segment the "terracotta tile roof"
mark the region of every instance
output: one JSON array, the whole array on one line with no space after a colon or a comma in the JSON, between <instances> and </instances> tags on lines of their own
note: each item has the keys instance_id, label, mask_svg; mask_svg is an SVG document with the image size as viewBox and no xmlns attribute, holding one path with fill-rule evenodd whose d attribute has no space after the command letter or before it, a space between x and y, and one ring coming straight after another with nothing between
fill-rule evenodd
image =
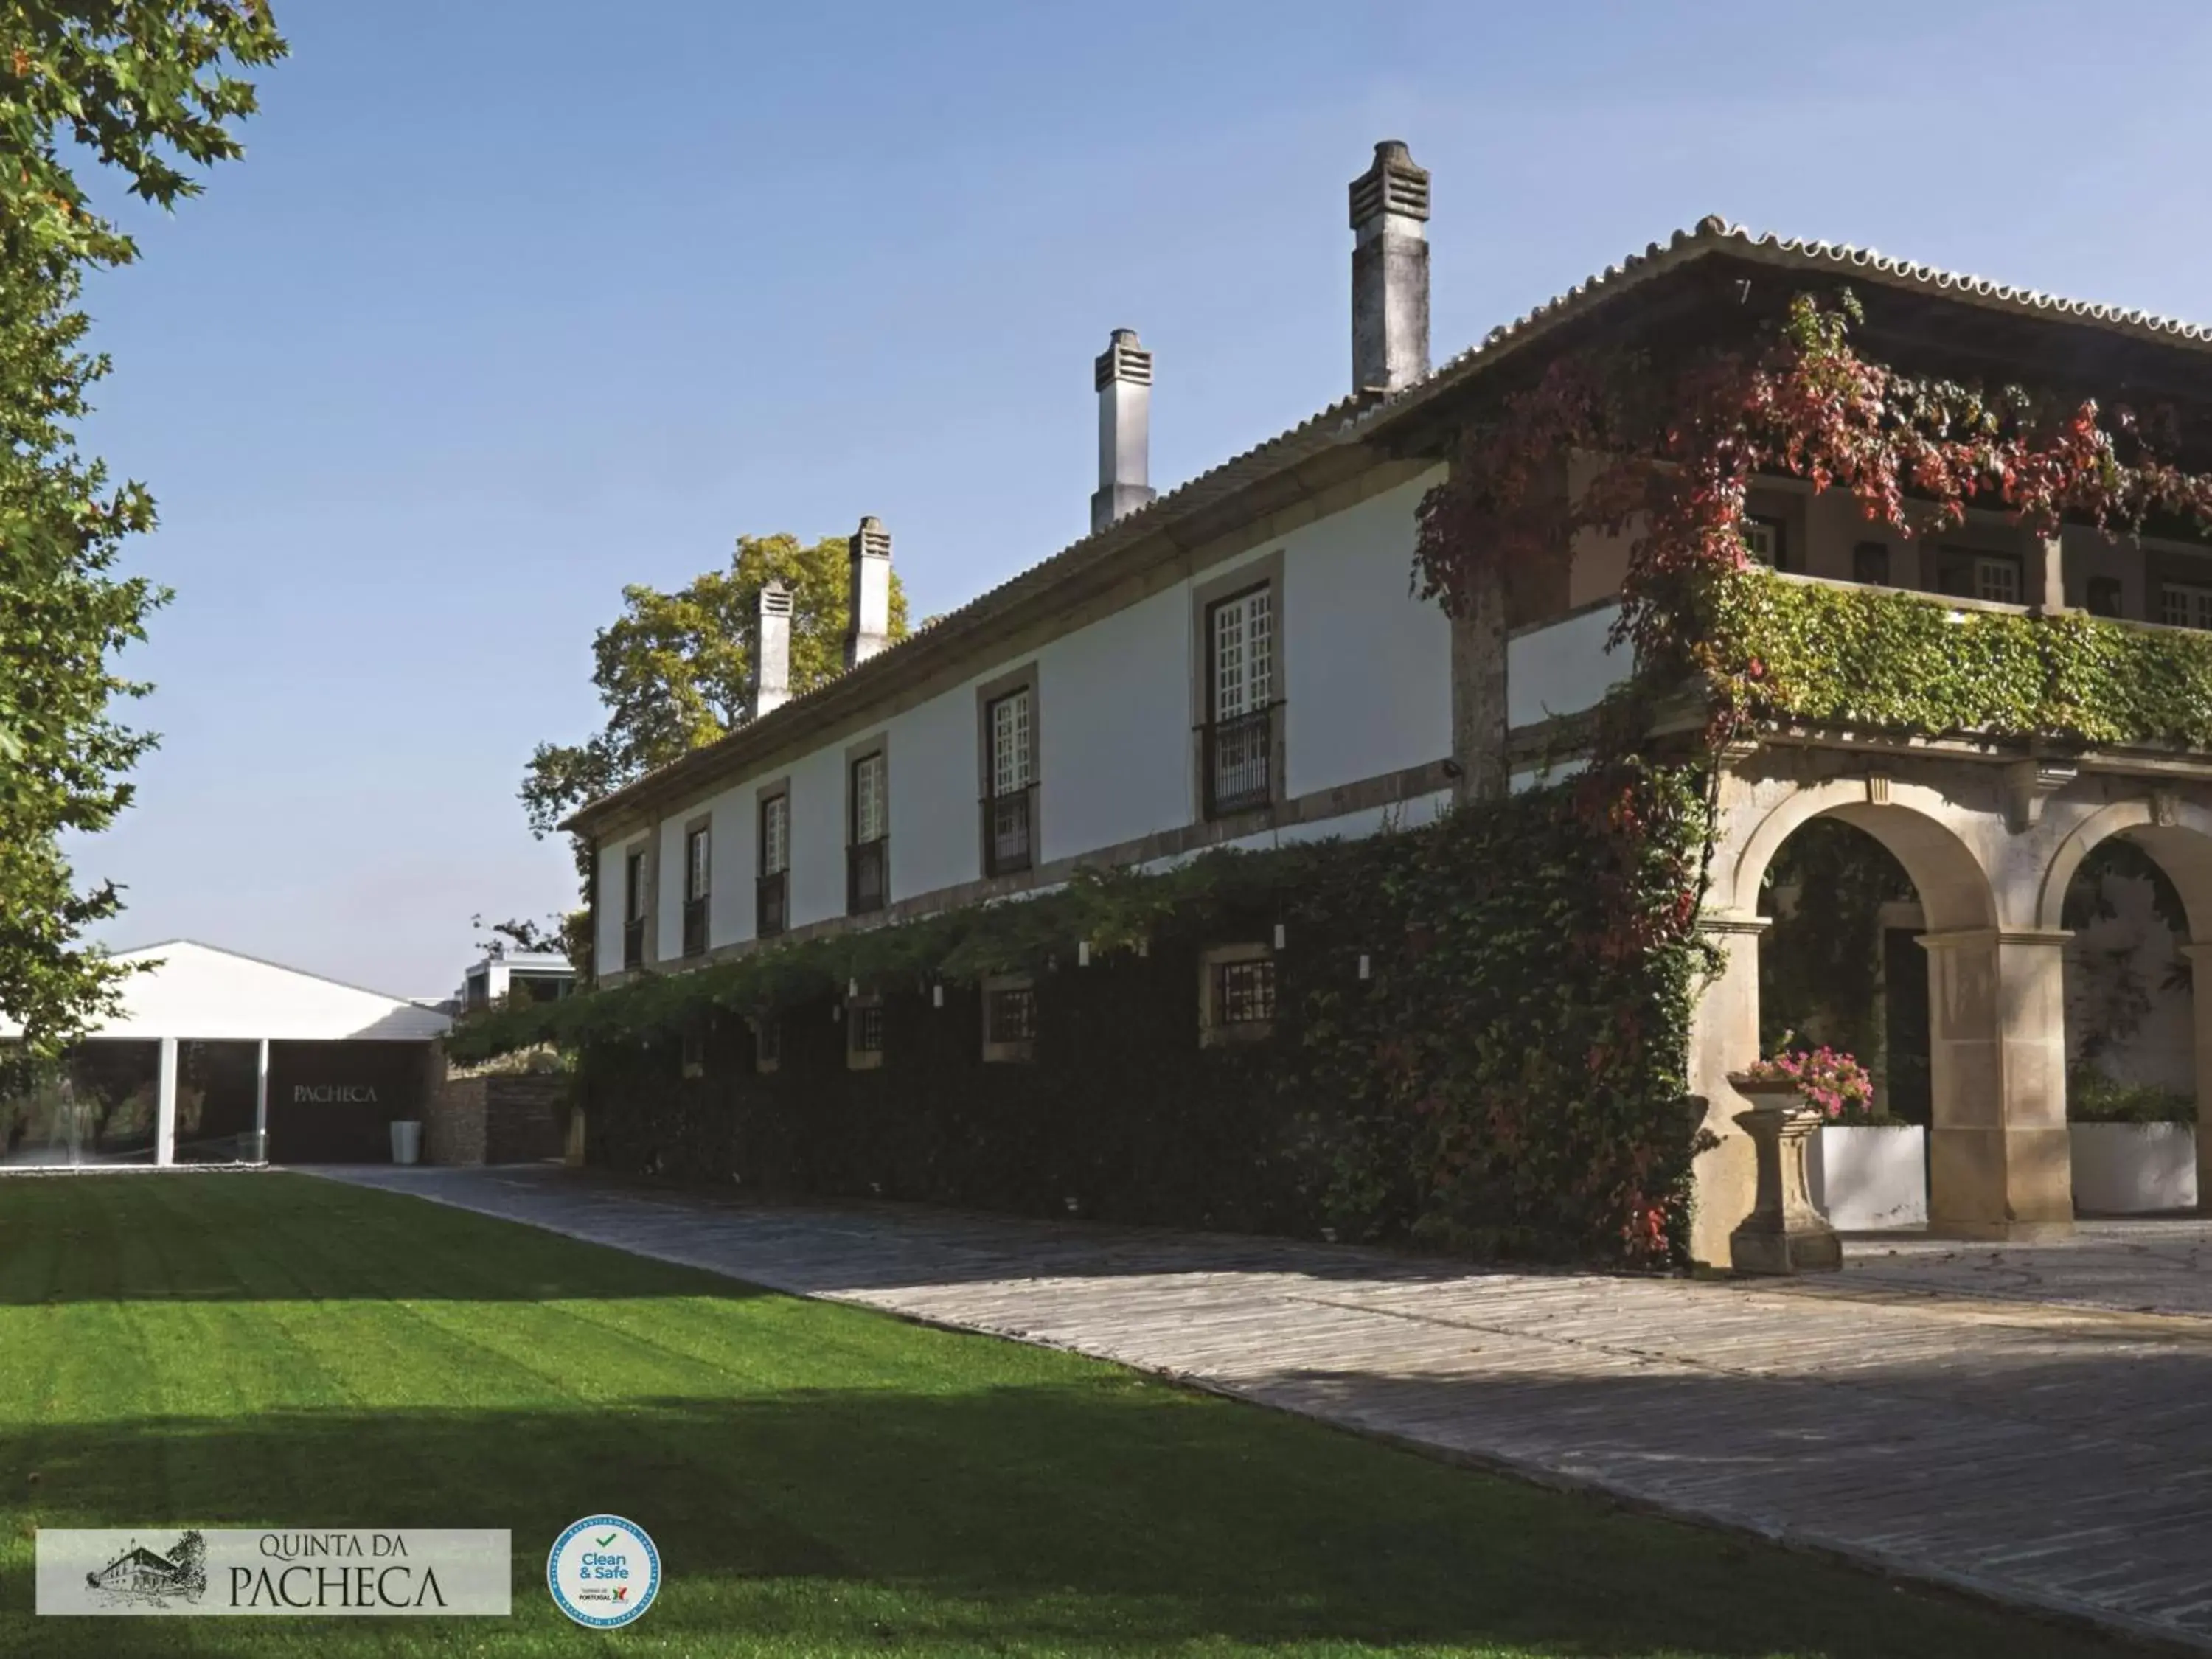
<instances>
[{"instance_id":1,"label":"terracotta tile roof","mask_svg":"<svg viewBox=\"0 0 2212 1659\"><path fill-rule=\"evenodd\" d=\"M857 710L932 662L960 654L963 644L1022 601L1066 583L1149 538L1164 536L1200 510L1339 445L1368 441L1564 325L1702 258L1722 253L1782 268L1847 275L1950 298L1981 308L2083 325L2162 344L2212 352L2212 327L2136 310L2045 294L1839 244L1759 234L1711 215L1532 308L1395 394L1351 396L1198 476L975 598L847 673L577 811L563 828L581 828L690 779L710 775L783 744L805 724ZM1170 540L1162 541L1163 557L1181 550Z\"/></svg>"}]
</instances>

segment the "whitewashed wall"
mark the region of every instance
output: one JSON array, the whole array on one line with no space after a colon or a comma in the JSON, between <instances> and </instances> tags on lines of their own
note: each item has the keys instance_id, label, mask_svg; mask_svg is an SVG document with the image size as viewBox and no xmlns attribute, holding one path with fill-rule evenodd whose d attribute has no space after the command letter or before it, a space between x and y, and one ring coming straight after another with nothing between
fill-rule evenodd
<instances>
[{"instance_id":1,"label":"whitewashed wall","mask_svg":"<svg viewBox=\"0 0 2212 1659\"><path fill-rule=\"evenodd\" d=\"M791 926L801 927L846 914L846 753L878 731L889 739L891 892L895 902L957 886L981 876L976 686L1036 663L1042 862L1071 857L1192 823L1199 811L1194 791L1192 583L1184 580L1030 652L1009 656L879 726L841 736L794 764L753 775L708 797L714 832L709 944L719 947L753 938L757 785L788 773L792 803ZM1287 746L1285 793L1292 797L1434 762L1451 750L1450 629L1440 610L1410 593L1415 509L1440 471L1267 542L1198 577L1209 585L1239 567L1282 555L1281 630ZM700 806L667 808L660 830L657 955L665 962L681 957L684 824ZM623 867L635 837L602 849L599 890L601 963L621 963ZM1384 815L1366 811L1341 821L1342 833L1370 833ZM1432 817L1438 802L1425 799L1393 816L1408 824Z\"/></svg>"},{"instance_id":2,"label":"whitewashed wall","mask_svg":"<svg viewBox=\"0 0 2212 1659\"><path fill-rule=\"evenodd\" d=\"M1438 605L1414 599L1410 588L1416 511L1424 492L1443 475L1440 467L1407 484L1316 523L1286 538L1283 603L1287 668L1287 793L1293 797L1419 765L1447 757L1451 751L1450 624Z\"/></svg>"},{"instance_id":3,"label":"whitewashed wall","mask_svg":"<svg viewBox=\"0 0 2212 1659\"><path fill-rule=\"evenodd\" d=\"M1508 641L1507 690L1508 726L1516 728L1595 707L1613 686L1631 676L1633 658L1627 647L1608 652L1606 641L1620 611L1613 603L1602 602L1553 622L1516 633Z\"/></svg>"},{"instance_id":4,"label":"whitewashed wall","mask_svg":"<svg viewBox=\"0 0 2212 1659\"><path fill-rule=\"evenodd\" d=\"M1047 861L1118 843L1194 819L1194 781L1188 586L1180 584L1049 644L1040 656L1042 854Z\"/></svg>"},{"instance_id":5,"label":"whitewashed wall","mask_svg":"<svg viewBox=\"0 0 2212 1659\"><path fill-rule=\"evenodd\" d=\"M645 845L647 838L639 834L607 845L600 849L597 874L598 886L596 960L604 970L619 969L623 963L624 912L624 877L629 854Z\"/></svg>"}]
</instances>

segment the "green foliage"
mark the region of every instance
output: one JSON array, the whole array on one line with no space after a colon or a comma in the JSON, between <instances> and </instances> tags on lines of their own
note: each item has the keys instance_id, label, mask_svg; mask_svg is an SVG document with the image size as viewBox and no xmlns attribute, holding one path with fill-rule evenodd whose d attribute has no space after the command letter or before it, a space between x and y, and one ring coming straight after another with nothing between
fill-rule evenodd
<instances>
[{"instance_id":1,"label":"green foliage","mask_svg":"<svg viewBox=\"0 0 2212 1659\"><path fill-rule=\"evenodd\" d=\"M608 714L601 731L579 745L540 744L526 767L520 795L535 835L550 834L569 811L726 734L749 718L756 608L760 588L778 578L793 590L790 689L795 696L825 683L842 671L843 639L849 621L848 541L834 536L807 545L788 534L738 538L728 568L709 571L671 592L637 584L623 589L623 614L594 636L592 682ZM894 572L890 589L891 635L902 638L908 628L904 590Z\"/></svg>"},{"instance_id":2,"label":"green foliage","mask_svg":"<svg viewBox=\"0 0 2212 1659\"><path fill-rule=\"evenodd\" d=\"M1879 1070L1886 1038L1881 1015L1881 908L1889 902L1911 902L1917 896L1908 876L1892 854L1871 836L1838 819L1822 817L1803 825L1785 842L1767 871L1766 888L1789 891L1791 902L1773 907L1774 925L1760 946L1762 1049L1772 1051L1789 1030L1865 1057Z\"/></svg>"},{"instance_id":3,"label":"green foliage","mask_svg":"<svg viewBox=\"0 0 2212 1659\"><path fill-rule=\"evenodd\" d=\"M80 889L58 844L63 832L103 830L131 799L125 775L153 741L115 720L112 705L149 689L116 673L113 659L167 595L143 579L113 574L125 539L154 526L154 501L141 484L112 484L103 465L78 453L75 434L108 362L85 349L88 319L76 306L84 270L131 262L137 249L112 222L89 210L64 138L120 172L135 195L167 207L200 188L188 169L239 155L234 125L253 109L253 90L228 69L270 64L285 52L264 6L245 0L73 0L59 4L0 3L0 1007L26 1031L11 1054L26 1063L56 1052L112 1001L118 969L81 943L85 929L120 908L112 885Z\"/></svg>"},{"instance_id":4,"label":"green foliage","mask_svg":"<svg viewBox=\"0 0 2212 1659\"><path fill-rule=\"evenodd\" d=\"M1754 665L1753 708L1765 715L1867 732L2054 738L2080 743L2212 747L2212 634L2154 629L2087 616L2041 617L1966 608L1938 599L1892 590L1794 582L1756 568L1729 575L1717 623Z\"/></svg>"},{"instance_id":5,"label":"green foliage","mask_svg":"<svg viewBox=\"0 0 2212 1659\"><path fill-rule=\"evenodd\" d=\"M2191 1097L2150 1084L2118 1082L2092 1065L2072 1070L2067 1080L2067 1115L2071 1121L2118 1123L2196 1122L2197 1104Z\"/></svg>"},{"instance_id":6,"label":"green foliage","mask_svg":"<svg viewBox=\"0 0 2212 1659\"><path fill-rule=\"evenodd\" d=\"M580 1050L593 1163L806 1193L906 1197L1041 1213L1081 1212L1136 1220L1423 1239L1483 1253L1658 1262L1680 1255L1697 1122L1681 1092L1688 1014L1708 958L1692 934L1672 925L1702 845L1702 801L1695 775L1635 770L1609 776L1595 810L1584 781L1461 810L1431 829L1255 853L1218 852L1163 872L1091 871L1042 896L767 947L683 974L641 976L560 1003L466 1021L449 1045L463 1061L543 1040ZM1282 924L1275 1029L1266 1042L1209 1048L1198 1042L1199 953L1206 944L1267 940ZM978 978L1015 969L1036 976L1040 1024L1032 1064L983 1065ZM848 1071L836 1009L851 985L885 999L888 1060L880 1071ZM756 1073L748 1020L772 1011L782 1024L781 1069ZM707 1077L681 1078L681 1042L696 1031L709 1042ZM1617 814L1633 809L1639 834L1612 834ZM1623 947L1622 917L1643 944Z\"/></svg>"}]
</instances>

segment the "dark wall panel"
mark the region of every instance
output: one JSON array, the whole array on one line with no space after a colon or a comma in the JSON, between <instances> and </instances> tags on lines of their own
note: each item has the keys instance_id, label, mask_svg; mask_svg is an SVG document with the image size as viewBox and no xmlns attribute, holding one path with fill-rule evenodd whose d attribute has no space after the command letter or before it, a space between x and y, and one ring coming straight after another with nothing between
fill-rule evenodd
<instances>
[{"instance_id":1,"label":"dark wall panel","mask_svg":"<svg viewBox=\"0 0 2212 1659\"><path fill-rule=\"evenodd\" d=\"M376 1042L275 1042L270 1044L268 1157L275 1162L389 1162L389 1124L396 1120L423 1117L427 1043Z\"/></svg>"}]
</instances>

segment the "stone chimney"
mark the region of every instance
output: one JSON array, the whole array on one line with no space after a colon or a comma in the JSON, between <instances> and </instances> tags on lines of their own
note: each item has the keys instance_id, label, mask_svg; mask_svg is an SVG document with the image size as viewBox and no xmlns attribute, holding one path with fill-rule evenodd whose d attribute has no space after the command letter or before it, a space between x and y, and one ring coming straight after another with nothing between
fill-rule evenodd
<instances>
[{"instance_id":1,"label":"stone chimney","mask_svg":"<svg viewBox=\"0 0 2212 1659\"><path fill-rule=\"evenodd\" d=\"M753 669L752 716L756 720L784 704L790 698L790 645L793 592L780 579L772 579L762 586L757 596Z\"/></svg>"},{"instance_id":2,"label":"stone chimney","mask_svg":"<svg viewBox=\"0 0 2212 1659\"><path fill-rule=\"evenodd\" d=\"M878 653L889 643L891 554L890 534L877 518L866 515L849 540L848 626L845 640L844 665L848 671Z\"/></svg>"},{"instance_id":3,"label":"stone chimney","mask_svg":"<svg viewBox=\"0 0 2212 1659\"><path fill-rule=\"evenodd\" d=\"M1152 355L1142 346L1134 330L1124 328L1114 331L1108 349L1095 361L1095 382L1099 396L1099 488L1091 498L1091 528L1094 533L1154 499L1155 492L1148 484L1148 434Z\"/></svg>"},{"instance_id":4,"label":"stone chimney","mask_svg":"<svg viewBox=\"0 0 2212 1659\"><path fill-rule=\"evenodd\" d=\"M1430 174L1414 164L1403 141L1389 140L1376 143L1373 166L1350 185L1350 223L1357 236L1352 258L1352 363L1354 392L1395 392L1426 374L1429 368L1429 253L1425 225L1430 216Z\"/></svg>"}]
</instances>

